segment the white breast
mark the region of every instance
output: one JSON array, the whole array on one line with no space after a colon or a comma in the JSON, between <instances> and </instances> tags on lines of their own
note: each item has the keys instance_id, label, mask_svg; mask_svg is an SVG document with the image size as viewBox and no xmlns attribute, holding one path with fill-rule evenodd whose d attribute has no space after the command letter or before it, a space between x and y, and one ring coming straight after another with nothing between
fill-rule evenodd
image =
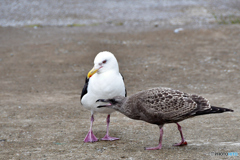
<instances>
[{"instance_id":1,"label":"white breast","mask_svg":"<svg viewBox=\"0 0 240 160\"><path fill-rule=\"evenodd\" d=\"M91 110L92 113L97 112L101 113L105 113L109 114L113 112L114 111L113 109L105 108L98 108L96 107L102 104L100 102L96 103L96 100L101 99L105 99L112 98L115 96L125 96L125 88L124 84L123 79L119 72L110 71L99 74L95 74L90 78L88 86L88 92L87 94L83 96L82 101L81 101L84 107L90 110Z\"/></svg>"}]
</instances>

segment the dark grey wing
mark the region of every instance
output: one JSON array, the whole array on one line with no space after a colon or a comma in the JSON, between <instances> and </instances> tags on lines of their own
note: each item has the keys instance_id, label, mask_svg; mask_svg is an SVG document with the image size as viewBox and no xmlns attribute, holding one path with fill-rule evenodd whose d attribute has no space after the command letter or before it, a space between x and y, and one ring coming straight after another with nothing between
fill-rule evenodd
<instances>
[{"instance_id":1,"label":"dark grey wing","mask_svg":"<svg viewBox=\"0 0 240 160\"><path fill-rule=\"evenodd\" d=\"M87 91L89 80L86 76L85 83L85 84L82 90L81 96L80 99L81 100L84 95L87 94Z\"/></svg>"},{"instance_id":2,"label":"dark grey wing","mask_svg":"<svg viewBox=\"0 0 240 160\"><path fill-rule=\"evenodd\" d=\"M125 97L127 97L127 93L126 86L125 89ZM123 77L122 78L124 82L124 78L122 74L121 73L119 74ZM125 86L125 82L124 85Z\"/></svg>"}]
</instances>

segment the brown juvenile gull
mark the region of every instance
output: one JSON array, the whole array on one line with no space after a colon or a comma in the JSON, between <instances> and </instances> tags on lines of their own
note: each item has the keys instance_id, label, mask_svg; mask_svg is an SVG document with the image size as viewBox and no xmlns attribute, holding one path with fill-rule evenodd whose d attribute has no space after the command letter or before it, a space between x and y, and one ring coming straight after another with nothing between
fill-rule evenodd
<instances>
[{"instance_id":1,"label":"brown juvenile gull","mask_svg":"<svg viewBox=\"0 0 240 160\"><path fill-rule=\"evenodd\" d=\"M84 142L93 142L98 141L98 138L93 134L92 127L94 120L94 114L97 113L103 113L108 114L107 119L107 130L106 135L101 139L104 140L108 140L112 141L114 140L118 140L119 138L109 136L109 132L110 114L115 111L114 109L106 108L97 108L98 104L95 100L102 98L108 99L106 98L111 98L115 96L126 96L126 91L124 83L123 77L119 72L119 68L117 60L113 54L107 51L103 51L105 52L101 52L95 57L94 62L94 66L91 71L89 71L88 75L87 75L80 99L82 105L87 109L91 111L91 120L90 129L84 140Z\"/></svg>"},{"instance_id":2,"label":"brown juvenile gull","mask_svg":"<svg viewBox=\"0 0 240 160\"><path fill-rule=\"evenodd\" d=\"M184 140L181 128L181 126L177 123L183 120L189 118L196 116L207 114L219 113L228 112L226 111L234 112L230 109L211 106L208 100L201 96L192 94L188 94L180 91L167 88L154 88L148 90L142 91L128 97L117 96L110 99L100 99L96 102L106 102L106 104L97 106L100 108L105 107L115 109L128 117L132 119L145 121L149 123L158 125L160 129L159 145L156 147L144 148L147 150L154 150L161 149L162 145L163 129L163 125L167 123L176 123L181 136L182 141L174 145L178 146L187 145L187 142Z\"/></svg>"}]
</instances>

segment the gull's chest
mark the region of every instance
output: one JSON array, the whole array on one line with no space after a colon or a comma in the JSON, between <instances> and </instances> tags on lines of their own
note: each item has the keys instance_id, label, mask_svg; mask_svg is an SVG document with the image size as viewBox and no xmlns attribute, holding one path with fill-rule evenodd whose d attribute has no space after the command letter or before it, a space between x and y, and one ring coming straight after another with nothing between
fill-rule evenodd
<instances>
[{"instance_id":1,"label":"gull's chest","mask_svg":"<svg viewBox=\"0 0 240 160\"><path fill-rule=\"evenodd\" d=\"M106 74L100 75L96 74L96 76L90 77L93 79L90 79L89 84L89 86L88 91L94 94L101 95L111 95L115 93L116 92L121 91L124 86L123 85L123 81L121 76L120 75L112 74Z\"/></svg>"}]
</instances>

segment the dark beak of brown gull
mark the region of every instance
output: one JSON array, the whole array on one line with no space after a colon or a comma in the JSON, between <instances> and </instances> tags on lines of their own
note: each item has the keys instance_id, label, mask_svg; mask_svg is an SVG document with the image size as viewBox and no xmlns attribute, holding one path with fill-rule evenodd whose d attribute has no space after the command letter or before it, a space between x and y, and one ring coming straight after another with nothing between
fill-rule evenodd
<instances>
[{"instance_id":1,"label":"dark beak of brown gull","mask_svg":"<svg viewBox=\"0 0 240 160\"><path fill-rule=\"evenodd\" d=\"M107 100L103 99L99 99L95 102L110 102Z\"/></svg>"},{"instance_id":2,"label":"dark beak of brown gull","mask_svg":"<svg viewBox=\"0 0 240 160\"><path fill-rule=\"evenodd\" d=\"M97 108L107 107L113 105L108 101L110 100L100 99L99 99L95 102L107 102L109 104L101 105L97 106Z\"/></svg>"}]
</instances>

